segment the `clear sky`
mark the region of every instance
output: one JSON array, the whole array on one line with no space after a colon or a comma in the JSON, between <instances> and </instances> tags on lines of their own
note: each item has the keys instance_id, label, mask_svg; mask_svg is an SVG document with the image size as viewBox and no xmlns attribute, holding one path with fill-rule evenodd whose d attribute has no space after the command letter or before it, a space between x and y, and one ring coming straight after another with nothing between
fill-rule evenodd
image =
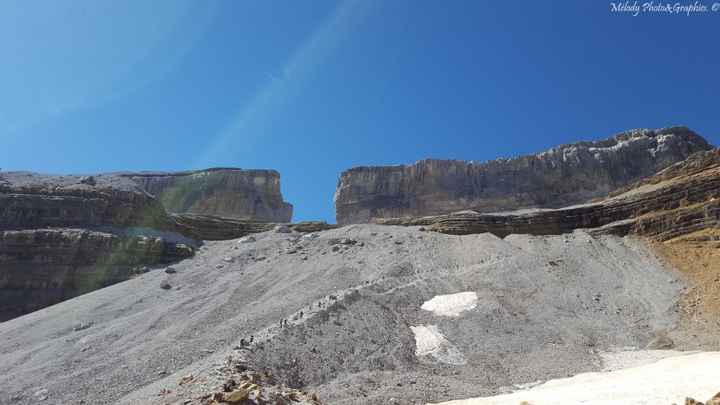
<instances>
[{"instance_id":1,"label":"clear sky","mask_svg":"<svg viewBox=\"0 0 720 405\"><path fill-rule=\"evenodd\" d=\"M720 11L691 16L644 13L638 16L611 12L610 1L572 1L288 0L122 0L76 0L44 1L4 0L0 7L0 166L4 170L28 170L53 173L84 173L126 170L174 170L224 166L280 170L284 198L295 205L295 220L322 219L334 222L332 199L339 172L352 166L409 163L427 157L480 160L537 152L561 143L602 138L626 129L685 124L716 144L720 143L718 96L720 92Z\"/></svg>"}]
</instances>

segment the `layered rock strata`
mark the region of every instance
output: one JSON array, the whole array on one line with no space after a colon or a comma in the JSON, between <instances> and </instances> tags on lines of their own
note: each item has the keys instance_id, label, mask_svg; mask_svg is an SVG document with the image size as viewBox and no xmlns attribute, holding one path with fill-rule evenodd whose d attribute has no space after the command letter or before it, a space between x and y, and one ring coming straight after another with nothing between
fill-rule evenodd
<instances>
[{"instance_id":1,"label":"layered rock strata","mask_svg":"<svg viewBox=\"0 0 720 405\"><path fill-rule=\"evenodd\" d=\"M152 196L145 192L129 179L115 176L93 176L89 177L71 176L50 176L27 172L2 172L0 176L0 229L22 229L42 227L83 227L109 225L121 227L138 226L165 229L171 227L164 209Z\"/></svg>"},{"instance_id":2,"label":"layered rock strata","mask_svg":"<svg viewBox=\"0 0 720 405\"><path fill-rule=\"evenodd\" d=\"M190 246L171 242L159 237L126 236L83 229L58 228L54 229L41 229L0 231L0 322L111 284L128 279L141 266L174 262L192 256L194 251Z\"/></svg>"},{"instance_id":3,"label":"layered rock strata","mask_svg":"<svg viewBox=\"0 0 720 405\"><path fill-rule=\"evenodd\" d=\"M653 174L697 152L713 148L701 137L686 127L672 127L655 130L643 129L624 132L602 141L579 143L559 146L538 154L508 159L500 159L481 163L450 160L424 160L408 166L359 167L348 170L341 174L335 195L336 218L339 224L370 222L375 219L412 216L438 215L464 210L471 210L483 213L529 208L554 208L585 202L593 198L604 196L613 190Z\"/></svg>"},{"instance_id":4,"label":"layered rock strata","mask_svg":"<svg viewBox=\"0 0 720 405\"><path fill-rule=\"evenodd\" d=\"M0 172L0 321L20 315L131 277L138 268L181 260L193 256L195 246L205 240L225 240L273 229L277 224L266 220L275 219L284 222L290 219L292 207L282 201L279 191L279 175L273 171L242 171L231 169L218 169L209 171L166 174L111 174L92 176L52 176L26 172ZM217 211L258 218L244 219L186 213L178 214L168 213L162 203L149 192L156 193L178 211ZM309 232L333 228L318 221L283 225L288 231Z\"/></svg>"},{"instance_id":5,"label":"layered rock strata","mask_svg":"<svg viewBox=\"0 0 720 405\"><path fill-rule=\"evenodd\" d=\"M284 201L280 189L280 174L273 170L245 170L233 168L213 168L205 170L176 172L167 173L160 172L118 173L119 175L133 180L144 189L155 196L169 212L216 216L228 218L272 222L291 222L293 206Z\"/></svg>"},{"instance_id":6,"label":"layered rock strata","mask_svg":"<svg viewBox=\"0 0 720 405\"><path fill-rule=\"evenodd\" d=\"M308 221L292 224L280 225L270 222L251 221L245 220L203 215L187 214L171 214L179 232L184 235L199 240L225 240L239 238L250 234L269 231L279 226L285 227L288 231L305 232L315 232L334 228L337 226L318 221Z\"/></svg>"},{"instance_id":7,"label":"layered rock strata","mask_svg":"<svg viewBox=\"0 0 720 405\"><path fill-rule=\"evenodd\" d=\"M25 172L2 172L0 176L0 322L128 278L136 267L176 261L193 256L194 243L177 234L181 229L167 213L159 202L130 179L109 175L87 176L51 176Z\"/></svg>"},{"instance_id":8,"label":"layered rock strata","mask_svg":"<svg viewBox=\"0 0 720 405\"><path fill-rule=\"evenodd\" d=\"M686 161L677 164L640 183L634 188L600 202L555 209L498 214L487 214L471 211L465 211L444 215L413 218L412 217L378 220L379 223L393 225L423 225L429 230L452 234L468 234L489 232L502 237L511 234L563 234L579 228L598 228L593 232L623 234L631 233L649 236L658 240L665 240L707 228L720 226L720 152L716 150L693 155Z\"/></svg>"}]
</instances>

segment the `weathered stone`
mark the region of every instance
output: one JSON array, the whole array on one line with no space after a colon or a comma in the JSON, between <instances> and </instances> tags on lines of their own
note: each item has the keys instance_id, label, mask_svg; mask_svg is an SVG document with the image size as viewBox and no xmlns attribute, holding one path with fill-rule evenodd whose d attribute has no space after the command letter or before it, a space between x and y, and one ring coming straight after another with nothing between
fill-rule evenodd
<instances>
[{"instance_id":1,"label":"weathered stone","mask_svg":"<svg viewBox=\"0 0 720 405\"><path fill-rule=\"evenodd\" d=\"M290 233L292 232L290 228L286 225L281 224L274 227L274 229L273 229L275 233Z\"/></svg>"},{"instance_id":2,"label":"weathered stone","mask_svg":"<svg viewBox=\"0 0 720 405\"><path fill-rule=\"evenodd\" d=\"M692 153L711 149L710 145L701 137L685 127L674 127L658 130L636 130L624 132L606 140L563 145L538 154L508 159L500 159L482 163L446 160L424 160L408 166L359 167L348 170L341 174L335 196L336 218L339 224L371 222L375 219L399 217L438 215L464 210L472 210L480 213L504 211L535 207L554 208L585 202L645 177L686 158Z\"/></svg>"},{"instance_id":3,"label":"weathered stone","mask_svg":"<svg viewBox=\"0 0 720 405\"><path fill-rule=\"evenodd\" d=\"M246 170L234 168L212 168L204 170L166 173L162 172L117 173L118 175L130 178L158 199L169 212L216 216L237 219L274 222L291 222L293 205L283 201L280 189L280 174L273 170Z\"/></svg>"}]
</instances>

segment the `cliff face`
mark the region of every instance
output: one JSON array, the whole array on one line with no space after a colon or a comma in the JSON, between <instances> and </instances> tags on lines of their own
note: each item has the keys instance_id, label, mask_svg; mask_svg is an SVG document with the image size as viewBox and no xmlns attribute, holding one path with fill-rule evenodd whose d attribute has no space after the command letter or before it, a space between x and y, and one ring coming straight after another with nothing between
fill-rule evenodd
<instances>
[{"instance_id":1,"label":"cliff face","mask_svg":"<svg viewBox=\"0 0 720 405\"><path fill-rule=\"evenodd\" d=\"M251 233L271 230L276 224L266 221L289 222L293 208L281 199L278 172L263 170L210 169L205 171L170 173L122 173L91 176L58 176L24 172L0 172L0 322L131 277L138 268L177 261L193 256L195 246L199 240L233 239ZM327 224L292 224L291 229L327 229ZM171 210L180 214L167 213L165 205Z\"/></svg>"},{"instance_id":2,"label":"cliff face","mask_svg":"<svg viewBox=\"0 0 720 405\"><path fill-rule=\"evenodd\" d=\"M168 228L167 217L163 208L159 203L130 180L113 176L96 176L90 177L68 176L50 176L27 172L0 172L0 229L22 229L38 227L60 227L112 225L121 227L134 226L143 226L157 228Z\"/></svg>"},{"instance_id":3,"label":"cliff face","mask_svg":"<svg viewBox=\"0 0 720 405\"><path fill-rule=\"evenodd\" d=\"M159 237L135 236L123 236L114 233L65 228L49 229L4 230L0 232L0 322L129 278L138 266L168 263L193 256L193 249L187 245L174 243Z\"/></svg>"},{"instance_id":4,"label":"cliff face","mask_svg":"<svg viewBox=\"0 0 720 405\"><path fill-rule=\"evenodd\" d=\"M563 145L538 154L481 163L449 160L424 160L408 166L359 167L348 170L341 174L335 195L336 218L339 224L371 222L373 219L435 215L470 209L478 212L493 212L535 207L554 208L584 202L631 183L685 159L693 153L713 148L703 138L685 127L672 127L658 130L635 130L624 132L606 140Z\"/></svg>"},{"instance_id":5,"label":"cliff face","mask_svg":"<svg viewBox=\"0 0 720 405\"><path fill-rule=\"evenodd\" d=\"M218 216L227 218L274 222L291 222L293 205L283 201L280 189L280 174L273 170L248 170L219 168L206 170L168 173L147 172L135 173L123 173L119 175L131 179L157 198L169 212Z\"/></svg>"},{"instance_id":6,"label":"cliff face","mask_svg":"<svg viewBox=\"0 0 720 405\"><path fill-rule=\"evenodd\" d=\"M0 176L0 322L128 278L137 267L172 262L194 255L193 242L179 235L184 228L168 215L160 203L130 179L109 175L87 176L54 176L25 172L2 172Z\"/></svg>"},{"instance_id":7,"label":"cliff face","mask_svg":"<svg viewBox=\"0 0 720 405\"><path fill-rule=\"evenodd\" d=\"M639 234L660 241L665 241L684 235L720 226L720 150L699 152L651 177L639 182L619 193L602 201L558 209L536 210L492 214L466 211L442 215L412 218L378 219L380 223L392 225L423 225L428 230L451 234L471 234L488 232L503 237L512 234L524 234L547 235L567 233L579 228L593 228L592 233Z\"/></svg>"}]
</instances>

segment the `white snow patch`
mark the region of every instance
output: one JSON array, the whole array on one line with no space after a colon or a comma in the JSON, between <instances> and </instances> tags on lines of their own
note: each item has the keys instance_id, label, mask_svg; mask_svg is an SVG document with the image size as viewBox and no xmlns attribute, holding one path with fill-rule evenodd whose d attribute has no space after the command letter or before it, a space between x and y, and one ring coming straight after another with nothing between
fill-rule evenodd
<instances>
[{"instance_id":1,"label":"white snow patch","mask_svg":"<svg viewBox=\"0 0 720 405\"><path fill-rule=\"evenodd\" d=\"M444 363L454 365L461 365L466 363L464 356L457 348L448 341L435 325L423 325L419 326L410 326L415 336L416 346L416 356L421 357L430 355L437 360Z\"/></svg>"},{"instance_id":2,"label":"white snow patch","mask_svg":"<svg viewBox=\"0 0 720 405\"><path fill-rule=\"evenodd\" d=\"M603 362L603 367L602 371L613 371L632 367L636 367L654 363L665 358L682 355L686 355L698 352L684 352L673 350L631 350L630 348L606 352L601 352L600 356ZM718 389L720 392L720 384Z\"/></svg>"},{"instance_id":3,"label":"white snow patch","mask_svg":"<svg viewBox=\"0 0 720 405\"><path fill-rule=\"evenodd\" d=\"M460 292L460 293L444 295L438 295L422 304L421 309L432 312L437 315L442 316L459 316L461 312L474 309L477 305L478 297L476 292Z\"/></svg>"},{"instance_id":4,"label":"white snow patch","mask_svg":"<svg viewBox=\"0 0 720 405\"><path fill-rule=\"evenodd\" d=\"M622 404L627 405L683 403L686 396L705 401L720 391L720 352L705 352L669 357L647 365L608 372L584 373L568 378L552 380L531 389L498 396L443 402L442 405L494 405L509 404L516 405L524 401L534 405L568 405L573 404L600 405Z\"/></svg>"}]
</instances>

